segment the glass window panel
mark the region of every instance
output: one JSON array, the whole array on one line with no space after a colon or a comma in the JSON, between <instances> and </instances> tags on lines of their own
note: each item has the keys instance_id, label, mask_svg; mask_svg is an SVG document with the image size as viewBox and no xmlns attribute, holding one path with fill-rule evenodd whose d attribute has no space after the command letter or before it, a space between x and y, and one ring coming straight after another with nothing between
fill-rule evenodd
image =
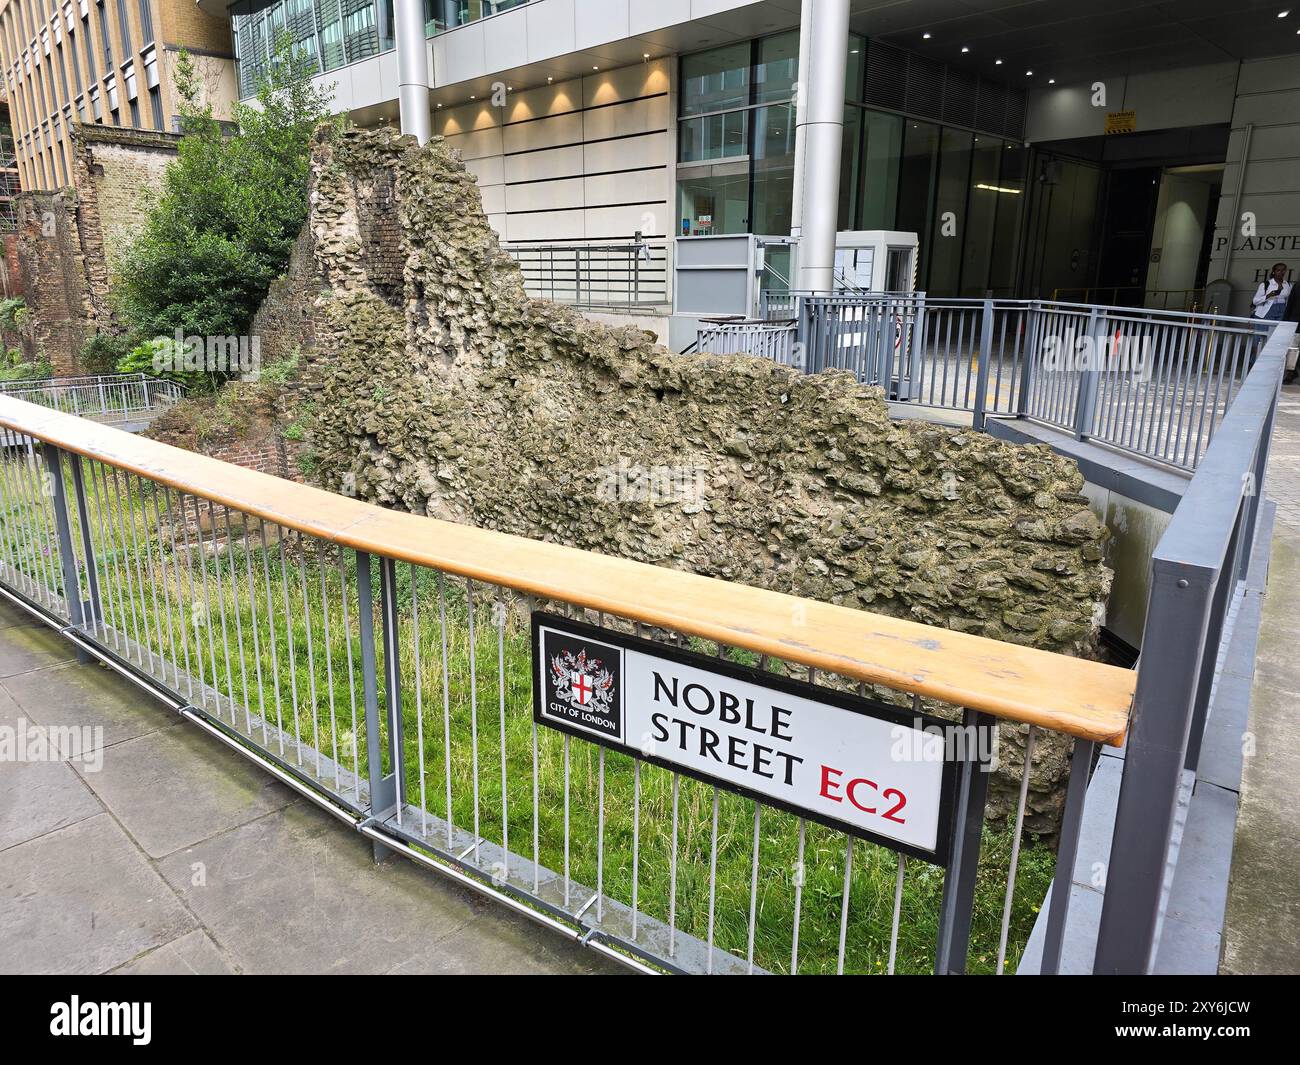
<instances>
[{"instance_id":1,"label":"glass window panel","mask_svg":"<svg viewBox=\"0 0 1300 1065\"><path fill-rule=\"evenodd\" d=\"M967 131L944 127L941 131L935 210L931 220L930 257L926 287L932 294L952 296L958 294L963 243L970 230L967 206L971 167L972 134Z\"/></svg>"},{"instance_id":2,"label":"glass window panel","mask_svg":"<svg viewBox=\"0 0 1300 1065\"><path fill-rule=\"evenodd\" d=\"M996 196L996 209L988 283L995 296L1009 296L1017 293L1018 253L1020 246L1020 233L1028 196L1026 183L1030 151L1022 145L1012 142L1005 142L1001 154L998 184L1005 191Z\"/></svg>"},{"instance_id":3,"label":"glass window panel","mask_svg":"<svg viewBox=\"0 0 1300 1065\"><path fill-rule=\"evenodd\" d=\"M752 232L768 235L788 234L790 230L794 161L794 104L786 103L758 109L755 113L753 180L754 190L754 212Z\"/></svg>"},{"instance_id":4,"label":"glass window panel","mask_svg":"<svg viewBox=\"0 0 1300 1065\"><path fill-rule=\"evenodd\" d=\"M749 101L750 42L742 42L683 57L681 61L681 115L686 116L723 110L747 105Z\"/></svg>"},{"instance_id":5,"label":"glass window panel","mask_svg":"<svg viewBox=\"0 0 1300 1065\"><path fill-rule=\"evenodd\" d=\"M760 39L758 43L758 59L754 74L754 102L760 103L790 99L798 75L798 59L799 37L797 30Z\"/></svg>"},{"instance_id":6,"label":"glass window panel","mask_svg":"<svg viewBox=\"0 0 1300 1065\"><path fill-rule=\"evenodd\" d=\"M898 183L899 194L895 228L900 231L914 232L918 235L921 251L918 275L924 285L928 285L928 263L930 246L931 213L937 177L940 134L939 127L930 123L905 120Z\"/></svg>"},{"instance_id":7,"label":"glass window panel","mask_svg":"<svg viewBox=\"0 0 1300 1065\"><path fill-rule=\"evenodd\" d=\"M679 126L679 162L707 161L724 158L744 157L748 152L747 133L748 111L737 111L683 121Z\"/></svg>"},{"instance_id":8,"label":"glass window panel","mask_svg":"<svg viewBox=\"0 0 1300 1065\"><path fill-rule=\"evenodd\" d=\"M891 230L905 228L896 224L896 211L898 203L898 183L901 161L904 119L899 116L869 111L862 112L864 129L857 227L863 230Z\"/></svg>"},{"instance_id":9,"label":"glass window panel","mask_svg":"<svg viewBox=\"0 0 1300 1065\"><path fill-rule=\"evenodd\" d=\"M976 134L971 159L968 217L964 235L961 280L961 296L982 297L989 284L989 271L998 202L1003 195L999 181L1000 162L1002 143L1000 139Z\"/></svg>"},{"instance_id":10,"label":"glass window panel","mask_svg":"<svg viewBox=\"0 0 1300 1065\"><path fill-rule=\"evenodd\" d=\"M746 165L742 163L713 166L696 176L682 178L678 183L679 221L679 234L686 236L700 236L748 232L749 178Z\"/></svg>"}]
</instances>

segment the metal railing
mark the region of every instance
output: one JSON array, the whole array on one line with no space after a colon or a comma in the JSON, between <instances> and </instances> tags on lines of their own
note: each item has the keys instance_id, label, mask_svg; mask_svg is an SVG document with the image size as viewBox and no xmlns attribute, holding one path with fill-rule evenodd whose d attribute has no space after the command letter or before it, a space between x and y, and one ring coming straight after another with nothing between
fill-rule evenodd
<instances>
[{"instance_id":1,"label":"metal railing","mask_svg":"<svg viewBox=\"0 0 1300 1065\"><path fill-rule=\"evenodd\" d=\"M1096 973L1149 973L1159 942L1177 808L1195 780L1221 648L1229 637L1229 619L1246 580L1255 543L1283 369L1295 326L1279 324L1249 371L1153 553L1151 590L1142 641L1130 737L1125 757L1109 857L1094 967ZM1063 832L1058 868L1071 869L1078 835Z\"/></svg>"},{"instance_id":2,"label":"metal railing","mask_svg":"<svg viewBox=\"0 0 1300 1065\"><path fill-rule=\"evenodd\" d=\"M395 851L600 952L648 972L965 972L970 958L1000 972L1031 909L1016 889L1027 788L1021 787L1014 829L990 849L984 819L990 733L997 719L1020 724L1026 774L1041 729L1076 737L1077 751L1122 742L1134 681L1131 671L741 585L393 511L170 448L105 426L0 396L0 593L374 842L377 856ZM950 824L927 859L850 834L782 805L679 772L648 748L620 751L536 724L532 691L538 677L529 639L529 611L541 604L554 616L599 620L606 638L692 648L695 658L820 700L883 691L909 718L947 706L973 744L943 755L952 771Z\"/></svg>"},{"instance_id":3,"label":"metal railing","mask_svg":"<svg viewBox=\"0 0 1300 1065\"><path fill-rule=\"evenodd\" d=\"M155 414L184 398L186 387L174 381L150 377L142 373L112 375L63 377L40 380L0 383L0 394L19 399L52 409L110 424L134 422Z\"/></svg>"},{"instance_id":4,"label":"metal railing","mask_svg":"<svg viewBox=\"0 0 1300 1065\"><path fill-rule=\"evenodd\" d=\"M1061 288L1052 289L1051 302L1105 303L1110 305L1190 312L1218 313L1218 307L1207 295L1206 288L1166 289L1151 289L1143 286L1130 285L1126 286L1104 286Z\"/></svg>"},{"instance_id":5,"label":"metal railing","mask_svg":"<svg viewBox=\"0 0 1300 1065\"><path fill-rule=\"evenodd\" d=\"M643 241L621 243L543 244L511 244L503 247L520 265L526 292L531 296L591 309L658 309L670 304L668 276L668 251L666 241Z\"/></svg>"},{"instance_id":6,"label":"metal railing","mask_svg":"<svg viewBox=\"0 0 1300 1065\"><path fill-rule=\"evenodd\" d=\"M784 365L795 365L795 346L797 330L794 323L752 322L720 322L716 323L700 323L695 349L702 353L715 354L749 354L765 358Z\"/></svg>"},{"instance_id":7,"label":"metal railing","mask_svg":"<svg viewBox=\"0 0 1300 1065\"><path fill-rule=\"evenodd\" d=\"M1186 471L1194 470L1274 325L1248 318L1021 300L929 298L922 294L910 296L797 294L797 326L792 363L810 373L845 369L864 383L882 387L890 400L970 413L977 429L990 414L1023 417ZM747 325L719 325L711 333L716 350L767 355L770 343L757 338L764 332Z\"/></svg>"}]
</instances>

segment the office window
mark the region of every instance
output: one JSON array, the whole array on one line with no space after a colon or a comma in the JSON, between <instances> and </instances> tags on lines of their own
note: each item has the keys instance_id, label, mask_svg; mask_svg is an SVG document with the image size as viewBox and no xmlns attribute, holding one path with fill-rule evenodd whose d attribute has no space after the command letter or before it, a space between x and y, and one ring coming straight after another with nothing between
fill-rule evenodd
<instances>
[{"instance_id":1,"label":"office window","mask_svg":"<svg viewBox=\"0 0 1300 1065\"><path fill-rule=\"evenodd\" d=\"M131 119L131 124L133 128L140 128L140 110L137 100L129 100L129 111Z\"/></svg>"},{"instance_id":2,"label":"office window","mask_svg":"<svg viewBox=\"0 0 1300 1065\"><path fill-rule=\"evenodd\" d=\"M684 120L679 124L679 162L695 162L745 156L748 152L748 112L742 110L706 116L701 118Z\"/></svg>"},{"instance_id":3,"label":"office window","mask_svg":"<svg viewBox=\"0 0 1300 1065\"><path fill-rule=\"evenodd\" d=\"M96 5L97 19L101 33L104 60L106 73L111 73L113 66L113 60L110 34L106 17L104 0L98 0Z\"/></svg>"},{"instance_id":4,"label":"office window","mask_svg":"<svg viewBox=\"0 0 1300 1065\"><path fill-rule=\"evenodd\" d=\"M753 184L752 188L753 206L751 232L767 235L782 235L790 233L794 160L794 104L785 103L757 109L753 112L754 132Z\"/></svg>"},{"instance_id":5,"label":"office window","mask_svg":"<svg viewBox=\"0 0 1300 1065\"><path fill-rule=\"evenodd\" d=\"M150 0L139 0L139 15L142 38L142 47L154 41L150 4Z\"/></svg>"},{"instance_id":6,"label":"office window","mask_svg":"<svg viewBox=\"0 0 1300 1065\"><path fill-rule=\"evenodd\" d=\"M757 60L754 69L754 102L760 103L790 99L798 76L798 60L799 38L797 30L764 38L758 41Z\"/></svg>"},{"instance_id":7,"label":"office window","mask_svg":"<svg viewBox=\"0 0 1300 1065\"><path fill-rule=\"evenodd\" d=\"M120 38L122 45L124 62L134 51L131 41L131 36L126 4L126 0L116 0Z\"/></svg>"},{"instance_id":8,"label":"office window","mask_svg":"<svg viewBox=\"0 0 1300 1065\"><path fill-rule=\"evenodd\" d=\"M742 42L683 57L681 61L681 116L702 114L745 106L750 102L750 82L751 42Z\"/></svg>"},{"instance_id":9,"label":"office window","mask_svg":"<svg viewBox=\"0 0 1300 1065\"><path fill-rule=\"evenodd\" d=\"M81 36L85 53L88 77L91 82L98 81L92 41L92 35L90 25L90 18L88 14L82 20L82 31Z\"/></svg>"},{"instance_id":10,"label":"office window","mask_svg":"<svg viewBox=\"0 0 1300 1065\"><path fill-rule=\"evenodd\" d=\"M150 103L153 123L155 128L160 131L165 130L160 88L154 85L149 91Z\"/></svg>"}]
</instances>

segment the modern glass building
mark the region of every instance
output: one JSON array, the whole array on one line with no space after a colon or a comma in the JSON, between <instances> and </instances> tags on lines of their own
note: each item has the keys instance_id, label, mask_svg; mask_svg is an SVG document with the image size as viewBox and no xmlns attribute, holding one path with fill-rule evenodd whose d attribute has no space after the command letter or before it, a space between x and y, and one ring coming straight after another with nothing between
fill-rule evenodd
<instances>
[{"instance_id":1,"label":"modern glass building","mask_svg":"<svg viewBox=\"0 0 1300 1065\"><path fill-rule=\"evenodd\" d=\"M1056 0L1024 5L916 4L851 0L836 211L840 230L912 231L918 236L917 286L938 295L1054 296L1162 306L1246 309L1257 279L1277 260L1300 257L1300 16L1263 0L1190 7L1173 20L1160 0L1094 7ZM669 304L673 242L682 237L751 233L781 237L792 230L795 184L802 0L421 0L431 128L459 150L480 184L486 211L506 245L545 263L567 262L580 274L623 249L650 245L663 267L662 301ZM198 11L226 21L237 59L236 92L251 98L284 33L333 88L336 106L360 125L399 124L398 13L392 0L197 0ZM94 25L117 34L114 17ZM133 120L120 99L118 121Z\"/></svg>"}]
</instances>

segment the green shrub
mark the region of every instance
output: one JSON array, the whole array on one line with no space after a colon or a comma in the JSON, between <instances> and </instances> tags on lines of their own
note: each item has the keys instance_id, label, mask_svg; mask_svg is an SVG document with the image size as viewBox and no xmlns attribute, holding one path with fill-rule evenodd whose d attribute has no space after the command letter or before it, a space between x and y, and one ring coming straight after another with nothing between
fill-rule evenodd
<instances>
[{"instance_id":1,"label":"green shrub","mask_svg":"<svg viewBox=\"0 0 1300 1065\"><path fill-rule=\"evenodd\" d=\"M314 88L302 57L295 57L285 34L254 104L234 104L235 134L226 136L208 105L199 103L199 81L189 56L182 51L177 62L176 83L181 99L182 135L176 159L166 169L162 191L141 230L115 263L115 310L130 340L122 354L135 369L157 349L141 350L153 338L184 336L244 336L271 282L283 273L307 213L306 189L310 160L310 140L317 125L329 119L331 90ZM229 374L204 374L213 387Z\"/></svg>"}]
</instances>

